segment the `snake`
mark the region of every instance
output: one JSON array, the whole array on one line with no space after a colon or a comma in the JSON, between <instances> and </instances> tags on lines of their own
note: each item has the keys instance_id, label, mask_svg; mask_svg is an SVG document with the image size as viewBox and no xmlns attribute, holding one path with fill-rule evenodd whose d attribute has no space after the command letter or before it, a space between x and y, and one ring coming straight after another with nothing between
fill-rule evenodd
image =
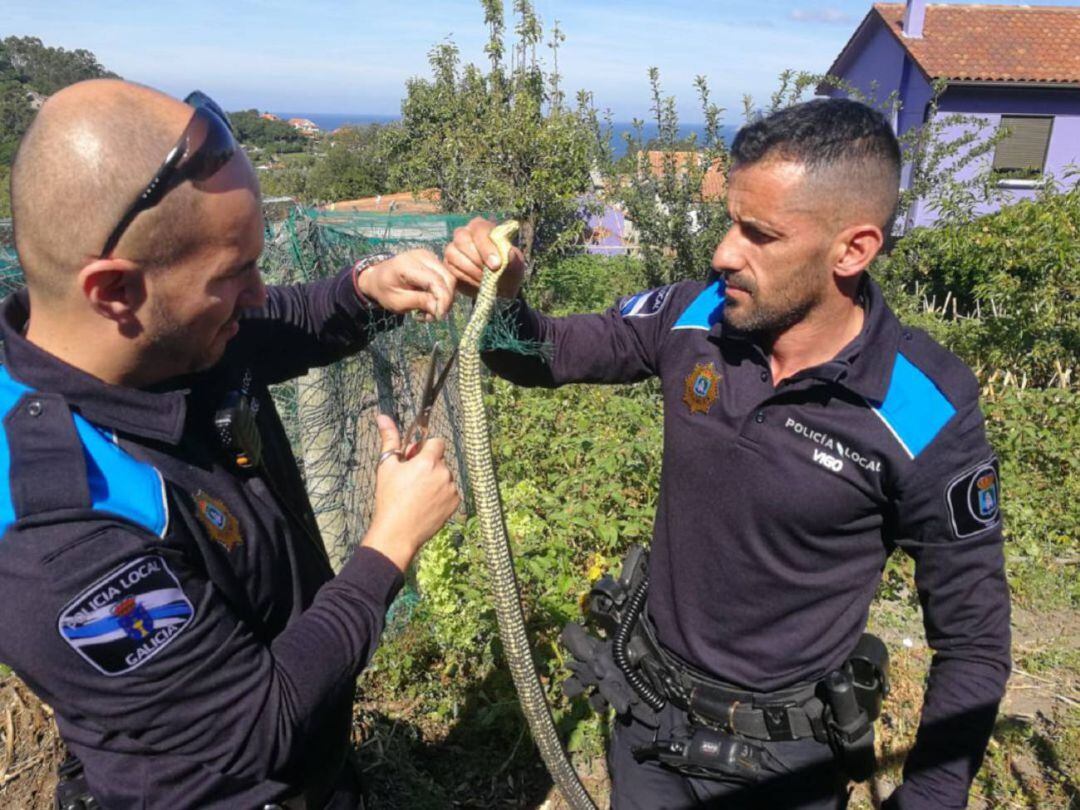
<instances>
[{"instance_id":1,"label":"snake","mask_svg":"<svg viewBox=\"0 0 1080 810\"><path fill-rule=\"evenodd\" d=\"M510 220L495 227L488 235L498 251L501 264L498 269L485 269L470 317L459 341L458 378L466 466L481 534L483 553L488 571L499 634L510 673L531 733L554 783L572 810L595 810L595 806L581 782L561 744L533 658L525 628L525 621L492 454L487 412L483 401L481 357L481 339L495 306L498 279L510 261L512 240L519 228L519 222Z\"/></svg>"}]
</instances>

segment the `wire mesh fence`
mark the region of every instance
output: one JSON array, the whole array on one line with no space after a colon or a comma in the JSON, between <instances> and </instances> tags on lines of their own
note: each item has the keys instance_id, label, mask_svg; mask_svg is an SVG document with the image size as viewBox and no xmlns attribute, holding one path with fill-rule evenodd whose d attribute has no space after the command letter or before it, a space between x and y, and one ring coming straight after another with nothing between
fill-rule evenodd
<instances>
[{"instance_id":1,"label":"wire mesh fence","mask_svg":"<svg viewBox=\"0 0 1080 810\"><path fill-rule=\"evenodd\" d=\"M427 361L437 340L447 346L446 357L457 336L464 313L460 304L445 323L427 324L411 319L392 329L378 323L365 352L276 387L274 394L301 467L323 537L335 565L340 565L366 532L374 502L375 464L381 447L374 417L377 412L389 413L403 426L417 412ZM276 221L268 215L263 270L269 284L301 283L334 274L365 254L426 248L440 254L456 228L469 220L462 216L392 216L364 213L324 213L292 209ZM448 462L466 492L468 484L457 428L460 405L455 377L451 375L431 419L432 434L446 438Z\"/></svg>"}]
</instances>

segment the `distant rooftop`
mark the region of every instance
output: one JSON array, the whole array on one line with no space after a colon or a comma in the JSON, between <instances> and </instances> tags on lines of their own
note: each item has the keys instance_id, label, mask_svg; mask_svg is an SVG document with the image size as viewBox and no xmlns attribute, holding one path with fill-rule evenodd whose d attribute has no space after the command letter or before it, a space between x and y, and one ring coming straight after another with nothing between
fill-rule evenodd
<instances>
[{"instance_id":1,"label":"distant rooftop","mask_svg":"<svg viewBox=\"0 0 1080 810\"><path fill-rule=\"evenodd\" d=\"M434 188L422 191L415 195L411 192L403 192L381 195L354 200L336 202L325 206L323 210L337 212L391 212L405 214L441 213L439 202L441 198L439 190Z\"/></svg>"},{"instance_id":2,"label":"distant rooftop","mask_svg":"<svg viewBox=\"0 0 1080 810\"><path fill-rule=\"evenodd\" d=\"M839 75L854 43L870 23L880 18L928 78L954 81L1080 84L1080 6L1028 6L927 4L922 37L904 37L903 26L905 7L904 3L876 3L829 70L830 75Z\"/></svg>"},{"instance_id":3,"label":"distant rooftop","mask_svg":"<svg viewBox=\"0 0 1080 810\"><path fill-rule=\"evenodd\" d=\"M725 178L720 160L716 160L706 169L702 178L701 199L707 201L714 201L722 199L725 193ZM649 150L645 155L648 161L650 171L655 177L662 178L665 173L665 152L660 150ZM675 170L677 174L685 173L691 155L698 163L699 167L704 159L700 152L678 151L673 153ZM639 152L639 162L642 157Z\"/></svg>"}]
</instances>

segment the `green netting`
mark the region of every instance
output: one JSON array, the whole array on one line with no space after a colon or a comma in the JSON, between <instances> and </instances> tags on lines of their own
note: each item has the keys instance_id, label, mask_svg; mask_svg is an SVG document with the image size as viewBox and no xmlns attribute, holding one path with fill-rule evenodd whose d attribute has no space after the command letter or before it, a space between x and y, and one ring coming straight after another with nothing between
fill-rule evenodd
<instances>
[{"instance_id":1,"label":"green netting","mask_svg":"<svg viewBox=\"0 0 1080 810\"><path fill-rule=\"evenodd\" d=\"M22 286L22 273L15 250L12 228L10 220L0 220L0 294L5 295L12 290Z\"/></svg>"},{"instance_id":2,"label":"green netting","mask_svg":"<svg viewBox=\"0 0 1080 810\"><path fill-rule=\"evenodd\" d=\"M365 534L374 501L375 466L380 447L375 421L377 411L393 415L402 426L415 416L431 347L438 340L445 348L444 358L456 344L468 314L468 305L459 298L449 318L431 325L409 317L402 326L388 330L390 323L377 324L367 351L274 388L273 394L304 476L323 537L337 568ZM447 215L398 215L317 211L295 208L268 207L263 270L269 284L299 283L333 275L363 255L381 251L396 252L423 247L440 255L456 229L472 217ZM448 462L468 497L468 479L458 430L460 406L455 376L451 376L432 417L432 434L447 438ZM10 222L0 221L0 291L5 295L23 284L12 242ZM544 347L516 340L511 325L494 317L483 345L530 354L544 353ZM408 587L398 603L407 609L417 598L414 590Z\"/></svg>"}]
</instances>

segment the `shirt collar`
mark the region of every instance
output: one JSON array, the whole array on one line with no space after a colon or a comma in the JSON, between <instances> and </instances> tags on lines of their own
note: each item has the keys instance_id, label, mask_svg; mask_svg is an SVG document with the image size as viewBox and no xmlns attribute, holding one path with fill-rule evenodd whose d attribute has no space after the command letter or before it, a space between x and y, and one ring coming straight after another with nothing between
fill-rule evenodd
<instances>
[{"instance_id":1,"label":"shirt collar","mask_svg":"<svg viewBox=\"0 0 1080 810\"><path fill-rule=\"evenodd\" d=\"M21 290L7 298L0 306L0 331L4 344L4 362L12 376L36 390L59 394L87 420L97 425L147 439L177 444L182 436L186 415L188 389L151 391L108 384L68 364L28 341L23 334L29 318L29 304L26 290Z\"/></svg>"},{"instance_id":2,"label":"shirt collar","mask_svg":"<svg viewBox=\"0 0 1080 810\"><path fill-rule=\"evenodd\" d=\"M885 301L881 289L869 274L864 274L859 290L865 312L864 322L859 334L841 351L833 362L844 365L844 373L838 382L869 401L879 403L883 401L889 385L898 352L902 329L900 322Z\"/></svg>"},{"instance_id":3,"label":"shirt collar","mask_svg":"<svg viewBox=\"0 0 1080 810\"><path fill-rule=\"evenodd\" d=\"M885 301L880 288L868 273L864 273L859 289L859 298L865 313L863 325L858 335L841 350L834 359L816 367L800 373L837 383L872 402L882 402L889 386L902 331L901 324ZM709 331L714 339L724 338L752 341L754 336L732 330L720 320Z\"/></svg>"}]
</instances>

